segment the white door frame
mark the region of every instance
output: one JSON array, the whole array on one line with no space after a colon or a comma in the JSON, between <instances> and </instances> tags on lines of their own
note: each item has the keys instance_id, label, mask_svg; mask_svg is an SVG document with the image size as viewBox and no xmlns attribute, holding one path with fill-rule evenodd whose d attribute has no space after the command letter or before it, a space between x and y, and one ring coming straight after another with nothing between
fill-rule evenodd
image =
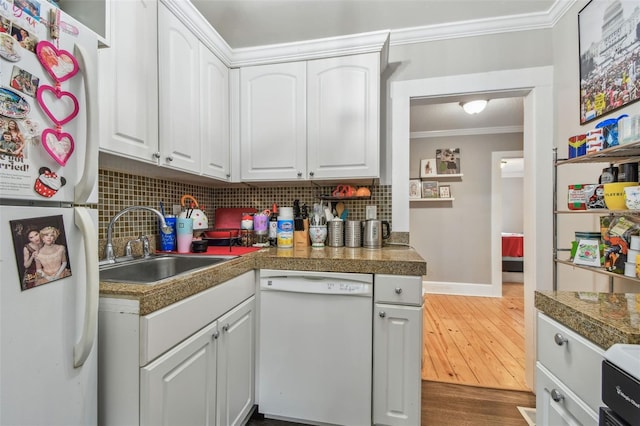
<instances>
[{"instance_id":1,"label":"white door frame","mask_svg":"<svg viewBox=\"0 0 640 426\"><path fill-rule=\"evenodd\" d=\"M390 158L391 165L385 169L394 189L392 193L392 209L394 232L409 232L409 194L405 189L409 180L410 142L410 99L421 97L434 97L503 91L527 91L524 101L524 156L527 160L524 178L523 208L525 212L524 227L525 240L524 244L525 262L529 267L524 271L525 305L525 341L526 351L525 380L530 389L535 389L535 323L534 290L552 290L552 254L553 242L552 216L553 212L552 193L553 107L553 66L520 69L391 82L391 134L386 149L386 158Z\"/></svg>"}]
</instances>

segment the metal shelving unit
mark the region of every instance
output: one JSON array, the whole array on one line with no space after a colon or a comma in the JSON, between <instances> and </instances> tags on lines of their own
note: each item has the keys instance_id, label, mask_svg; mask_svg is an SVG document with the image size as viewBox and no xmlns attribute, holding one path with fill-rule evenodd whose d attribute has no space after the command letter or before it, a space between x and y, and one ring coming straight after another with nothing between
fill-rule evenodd
<instances>
[{"instance_id":1,"label":"metal shelving unit","mask_svg":"<svg viewBox=\"0 0 640 426\"><path fill-rule=\"evenodd\" d=\"M553 177L553 192L554 196L553 201L553 261L555 266L553 276L553 290L556 291L558 283L558 264L569 265L579 269L588 270L596 273L605 275L609 277L609 291L613 293L613 278L621 278L633 281L640 282L640 279L610 272L603 268L577 265L570 261L564 260L558 258L558 251L566 252L571 250L558 248L558 223L557 216L560 214L570 214L574 215L587 214L592 214L616 216L629 215L639 215L640 211L626 210L593 209L587 210L558 210L558 198L557 167L568 164L606 163L615 164L640 161L640 140L629 144L620 145L585 155L569 159L557 159L557 148L553 148L553 158L554 162Z\"/></svg>"}]
</instances>

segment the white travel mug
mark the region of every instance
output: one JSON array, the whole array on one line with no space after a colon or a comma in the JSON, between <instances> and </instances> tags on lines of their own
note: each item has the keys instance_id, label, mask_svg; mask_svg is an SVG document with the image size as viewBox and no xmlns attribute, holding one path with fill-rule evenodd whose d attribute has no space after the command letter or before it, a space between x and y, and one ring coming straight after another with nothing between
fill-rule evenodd
<instances>
[{"instance_id":1,"label":"white travel mug","mask_svg":"<svg viewBox=\"0 0 640 426\"><path fill-rule=\"evenodd\" d=\"M177 253L190 253L191 244L193 239L193 218L178 218L176 225Z\"/></svg>"}]
</instances>

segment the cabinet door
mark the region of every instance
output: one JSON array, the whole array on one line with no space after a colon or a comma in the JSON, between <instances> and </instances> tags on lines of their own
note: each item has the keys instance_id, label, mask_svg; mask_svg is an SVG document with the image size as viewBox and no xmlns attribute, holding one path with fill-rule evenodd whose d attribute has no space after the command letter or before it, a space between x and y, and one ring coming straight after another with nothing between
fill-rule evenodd
<instances>
[{"instance_id":1,"label":"cabinet door","mask_svg":"<svg viewBox=\"0 0 640 426\"><path fill-rule=\"evenodd\" d=\"M200 96L204 95L200 92L199 51L200 42L193 33L172 14L161 2L158 7L159 73L159 93L160 165L198 174L201 166L200 151Z\"/></svg>"},{"instance_id":2,"label":"cabinet door","mask_svg":"<svg viewBox=\"0 0 640 426\"><path fill-rule=\"evenodd\" d=\"M111 10L111 48L99 49L98 54L100 125L100 147L102 151L158 165L158 76L157 57L158 53L157 30L157 1L147 1L137 0L128 2L114 1L108 3Z\"/></svg>"},{"instance_id":3,"label":"cabinet door","mask_svg":"<svg viewBox=\"0 0 640 426\"><path fill-rule=\"evenodd\" d=\"M218 406L219 426L240 425L253 407L254 399L255 374L254 369L255 361L254 357L255 349L255 297L253 296L219 319L221 333L218 351Z\"/></svg>"},{"instance_id":4,"label":"cabinet door","mask_svg":"<svg viewBox=\"0 0 640 426\"><path fill-rule=\"evenodd\" d=\"M379 151L380 57L378 53L366 54L308 61L307 91L308 99L308 173L313 179L334 178L379 177Z\"/></svg>"},{"instance_id":5,"label":"cabinet door","mask_svg":"<svg viewBox=\"0 0 640 426\"><path fill-rule=\"evenodd\" d=\"M374 315L373 390L374 424L380 425L407 426L420 424L421 402L421 362L422 340L422 307L379 304L375 304Z\"/></svg>"},{"instance_id":6,"label":"cabinet door","mask_svg":"<svg viewBox=\"0 0 640 426\"><path fill-rule=\"evenodd\" d=\"M563 426L594 426L598 425L598 413L590 408L576 395L560 381L548 370L542 364L538 362L536 368L536 424L540 425Z\"/></svg>"},{"instance_id":7,"label":"cabinet door","mask_svg":"<svg viewBox=\"0 0 640 426\"><path fill-rule=\"evenodd\" d=\"M215 321L140 370L140 422L141 426L172 425L216 425L216 350L219 324Z\"/></svg>"},{"instance_id":8,"label":"cabinet door","mask_svg":"<svg viewBox=\"0 0 640 426\"><path fill-rule=\"evenodd\" d=\"M230 162L229 115L229 70L204 44L200 44L201 89L200 91L201 101L200 121L202 160L201 170L203 175L229 181L230 175L229 166Z\"/></svg>"},{"instance_id":9,"label":"cabinet door","mask_svg":"<svg viewBox=\"0 0 640 426\"><path fill-rule=\"evenodd\" d=\"M306 175L306 96L305 92L306 82L306 62L278 64L241 68L240 75L240 146L241 180L289 180L304 179Z\"/></svg>"}]
</instances>

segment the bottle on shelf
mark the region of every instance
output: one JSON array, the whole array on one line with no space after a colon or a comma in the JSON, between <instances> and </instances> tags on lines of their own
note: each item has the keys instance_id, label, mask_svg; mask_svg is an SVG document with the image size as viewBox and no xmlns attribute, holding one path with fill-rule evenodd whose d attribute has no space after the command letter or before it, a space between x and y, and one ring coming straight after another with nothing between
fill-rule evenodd
<instances>
[{"instance_id":1,"label":"bottle on shelf","mask_svg":"<svg viewBox=\"0 0 640 426\"><path fill-rule=\"evenodd\" d=\"M278 208L276 203L274 203L271 210L271 214L269 219L268 232L268 239L271 246L275 247L277 244L277 234L278 212Z\"/></svg>"}]
</instances>

